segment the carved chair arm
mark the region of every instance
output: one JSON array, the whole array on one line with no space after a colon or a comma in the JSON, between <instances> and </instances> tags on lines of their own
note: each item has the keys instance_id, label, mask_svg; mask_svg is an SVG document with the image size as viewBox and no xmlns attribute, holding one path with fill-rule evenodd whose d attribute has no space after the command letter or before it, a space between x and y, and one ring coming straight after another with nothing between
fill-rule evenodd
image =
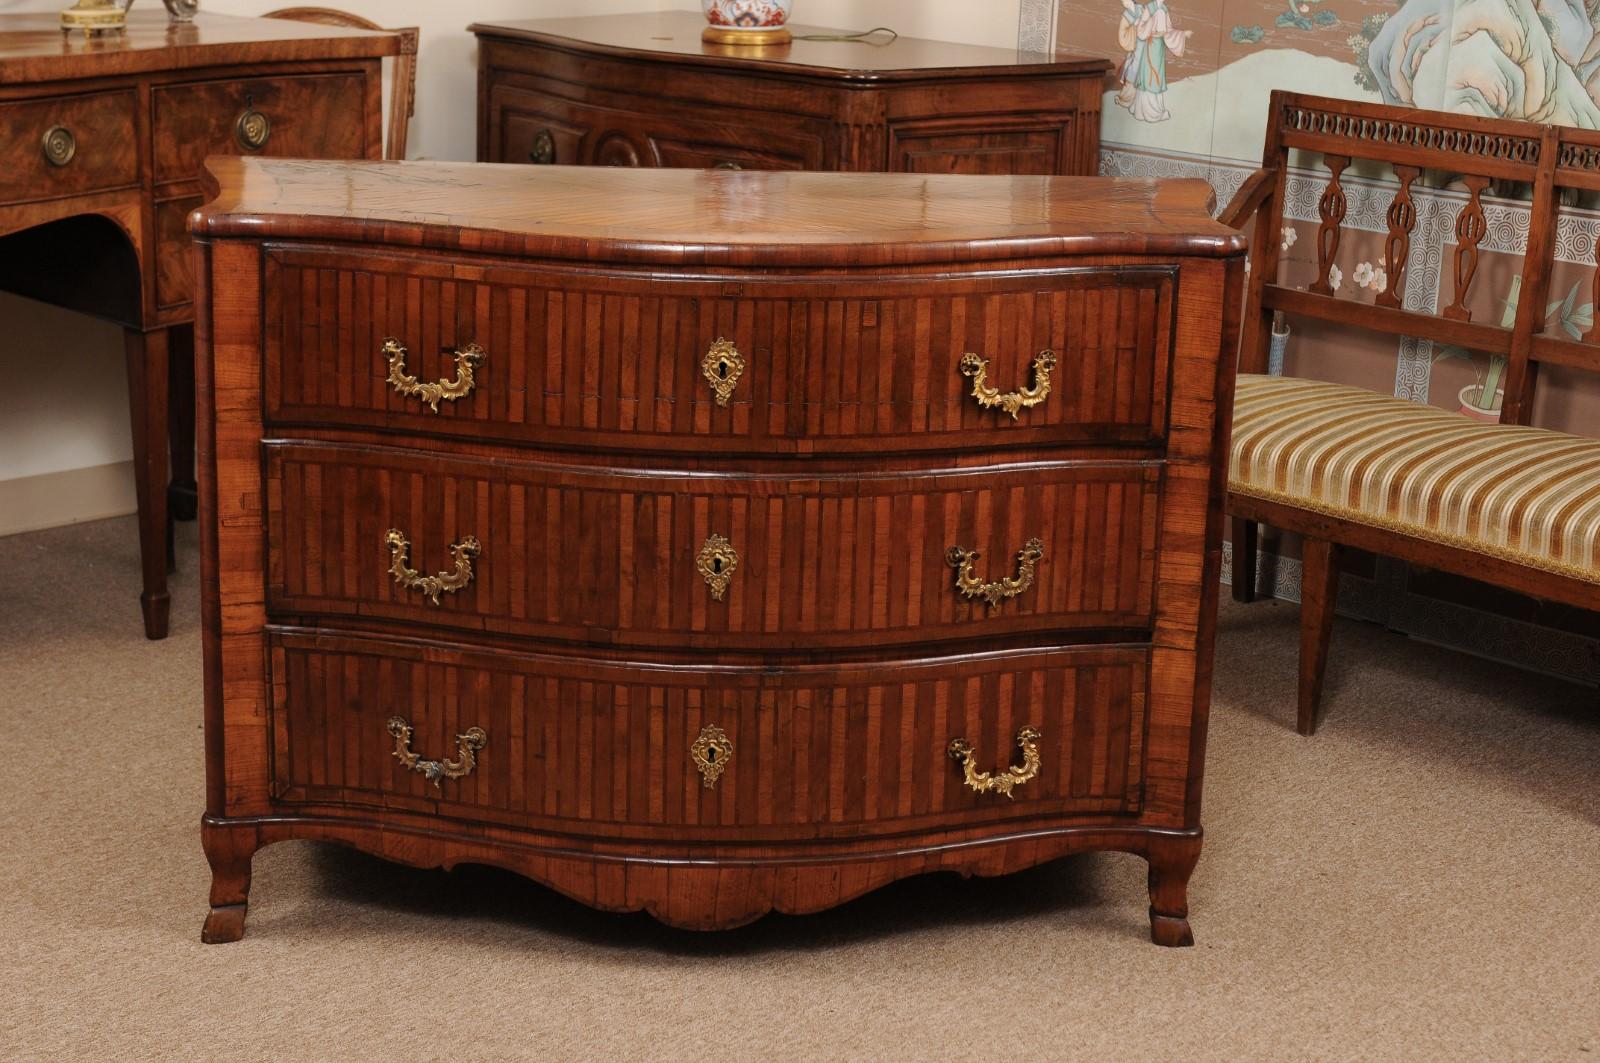
<instances>
[{"instance_id":1,"label":"carved chair arm","mask_svg":"<svg viewBox=\"0 0 1600 1063\"><path fill-rule=\"evenodd\" d=\"M1233 229L1242 231L1244 227L1262 207L1272 192L1277 175L1276 168L1265 168L1256 171L1248 177L1216 220Z\"/></svg>"}]
</instances>

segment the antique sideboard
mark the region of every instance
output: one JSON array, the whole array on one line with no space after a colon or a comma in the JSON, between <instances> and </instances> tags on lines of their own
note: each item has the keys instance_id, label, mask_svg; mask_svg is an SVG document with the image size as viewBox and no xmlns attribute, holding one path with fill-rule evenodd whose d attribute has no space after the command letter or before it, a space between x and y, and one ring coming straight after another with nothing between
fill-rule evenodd
<instances>
[{"instance_id":1,"label":"antique sideboard","mask_svg":"<svg viewBox=\"0 0 1600 1063\"><path fill-rule=\"evenodd\" d=\"M1190 943L1185 886L1201 849L1200 809L1228 434L1244 242L1210 219L1204 182L640 169L213 160L219 196L196 213L207 802L201 837L214 874L205 941L241 937L254 851L280 839L331 839L412 865L499 864L604 910L646 910L673 926L709 929L834 905L906 875L939 870L994 876L1082 850L1126 850L1150 861L1151 935L1166 946Z\"/></svg>"},{"instance_id":2,"label":"antique sideboard","mask_svg":"<svg viewBox=\"0 0 1600 1063\"><path fill-rule=\"evenodd\" d=\"M201 201L202 162L213 153L375 159L382 154L380 61L401 47L394 35L201 13L191 24L171 25L160 8L130 12L126 33L92 39L62 33L57 12L0 16L0 288L114 321L125 328L143 576L142 611L147 637L164 638L169 624L168 452L171 427L173 506L193 514L192 249L185 220Z\"/></svg>"},{"instance_id":3,"label":"antique sideboard","mask_svg":"<svg viewBox=\"0 0 1600 1063\"><path fill-rule=\"evenodd\" d=\"M698 12L666 12L474 24L480 42L478 159L493 162L701 168L875 171L984 174L1093 175L1098 167L1101 99L1110 64L1100 57L1036 54L1009 49L915 39L817 40L840 32L797 25L792 45L759 49L702 43L705 20Z\"/></svg>"}]
</instances>

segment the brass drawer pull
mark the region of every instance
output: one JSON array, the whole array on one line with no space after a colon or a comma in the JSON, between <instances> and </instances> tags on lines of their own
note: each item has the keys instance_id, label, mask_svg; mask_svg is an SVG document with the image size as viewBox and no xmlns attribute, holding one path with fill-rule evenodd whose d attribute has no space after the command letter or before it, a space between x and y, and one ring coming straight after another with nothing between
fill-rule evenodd
<instances>
[{"instance_id":1,"label":"brass drawer pull","mask_svg":"<svg viewBox=\"0 0 1600 1063\"><path fill-rule=\"evenodd\" d=\"M556 147L553 135L549 129L542 129L534 136L528 155L530 162L541 165L550 165L556 161Z\"/></svg>"},{"instance_id":2,"label":"brass drawer pull","mask_svg":"<svg viewBox=\"0 0 1600 1063\"><path fill-rule=\"evenodd\" d=\"M740 557L729 540L720 535L714 534L707 538L697 559L697 569L711 589L713 600L723 601Z\"/></svg>"},{"instance_id":3,"label":"brass drawer pull","mask_svg":"<svg viewBox=\"0 0 1600 1063\"><path fill-rule=\"evenodd\" d=\"M1017 734L1016 740L1023 753L1022 767L1010 766L997 775L977 770L975 753L970 743L961 738L954 739L947 749L951 757L962 762L965 785L978 794L997 792L1013 800L1013 790L1037 777L1041 762L1036 742L1042 735L1034 728L1029 726L1021 729Z\"/></svg>"},{"instance_id":4,"label":"brass drawer pull","mask_svg":"<svg viewBox=\"0 0 1600 1063\"><path fill-rule=\"evenodd\" d=\"M972 395L980 407L987 409L999 407L1016 420L1021 409L1030 409L1044 402L1051 393L1051 373L1057 364L1057 357L1052 350L1043 350L1033 360L1034 383L1032 387L1015 392L1001 393L988 383L987 374L988 360L972 353L964 354L959 364L960 372L973 380Z\"/></svg>"},{"instance_id":5,"label":"brass drawer pull","mask_svg":"<svg viewBox=\"0 0 1600 1063\"><path fill-rule=\"evenodd\" d=\"M255 109L253 105L253 98L247 97L245 109L241 113L235 123L235 135L238 142L245 150L256 151L265 147L271 135L271 121L265 114Z\"/></svg>"},{"instance_id":6,"label":"brass drawer pull","mask_svg":"<svg viewBox=\"0 0 1600 1063\"><path fill-rule=\"evenodd\" d=\"M974 573L974 562L981 556L979 552L956 546L949 550L946 557L947 563L957 570L956 581L958 592L968 599L983 598L992 609L1004 600L1018 596L1029 589L1033 582L1036 564L1044 558L1044 546L1040 538L1029 539L1017 554L1018 572L1015 577L1005 577L996 582L984 582Z\"/></svg>"},{"instance_id":7,"label":"brass drawer pull","mask_svg":"<svg viewBox=\"0 0 1600 1063\"><path fill-rule=\"evenodd\" d=\"M385 542L391 553L391 563L389 570L397 584L405 589L418 591L435 606L441 605L440 594L457 592L471 583L474 577L473 559L481 553L480 543L475 537L469 536L452 545L450 549L455 563L454 571L425 577L409 566L409 542L402 532L392 528L385 535Z\"/></svg>"},{"instance_id":8,"label":"brass drawer pull","mask_svg":"<svg viewBox=\"0 0 1600 1063\"><path fill-rule=\"evenodd\" d=\"M714 725L708 725L700 733L690 750L692 760L703 779L704 788L713 789L734 752L733 744L722 729Z\"/></svg>"},{"instance_id":9,"label":"brass drawer pull","mask_svg":"<svg viewBox=\"0 0 1600 1063\"><path fill-rule=\"evenodd\" d=\"M476 389L475 369L486 358L486 352L476 344L470 344L454 352L456 375L454 379L445 379L437 382L423 383L405 371L408 349L392 337L383 342L382 351L388 362L388 381L396 392L403 396L417 398L437 414L440 401L456 401L469 395Z\"/></svg>"},{"instance_id":10,"label":"brass drawer pull","mask_svg":"<svg viewBox=\"0 0 1600 1063\"><path fill-rule=\"evenodd\" d=\"M720 337L711 346L702 362L702 372L711 387L719 406L727 407L740 379L747 368L746 363L735 344Z\"/></svg>"},{"instance_id":11,"label":"brass drawer pull","mask_svg":"<svg viewBox=\"0 0 1600 1063\"><path fill-rule=\"evenodd\" d=\"M75 136L69 128L58 125L48 130L43 137L42 148L44 157L49 164L56 167L66 167L75 157L77 147Z\"/></svg>"},{"instance_id":12,"label":"brass drawer pull","mask_svg":"<svg viewBox=\"0 0 1600 1063\"><path fill-rule=\"evenodd\" d=\"M424 760L411 747L413 728L401 716L393 716L387 722L387 729L396 744L392 755L406 768L422 775L438 789L442 789L441 781L445 779L459 779L471 774L477 765L476 755L487 743L487 734L481 727L472 727L456 736L457 760Z\"/></svg>"}]
</instances>

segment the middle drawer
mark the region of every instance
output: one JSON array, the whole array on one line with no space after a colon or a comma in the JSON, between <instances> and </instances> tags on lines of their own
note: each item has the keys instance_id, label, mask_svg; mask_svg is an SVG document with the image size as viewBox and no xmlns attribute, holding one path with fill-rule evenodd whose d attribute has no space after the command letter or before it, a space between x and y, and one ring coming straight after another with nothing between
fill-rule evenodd
<instances>
[{"instance_id":1,"label":"middle drawer","mask_svg":"<svg viewBox=\"0 0 1600 1063\"><path fill-rule=\"evenodd\" d=\"M713 472L670 472L463 459L394 448L275 441L266 445L268 484L268 608L277 615L367 617L578 642L641 646L764 650L905 643L1071 629L1147 630L1152 620L1161 466L1152 462L1070 462L911 474L738 475Z\"/></svg>"}]
</instances>

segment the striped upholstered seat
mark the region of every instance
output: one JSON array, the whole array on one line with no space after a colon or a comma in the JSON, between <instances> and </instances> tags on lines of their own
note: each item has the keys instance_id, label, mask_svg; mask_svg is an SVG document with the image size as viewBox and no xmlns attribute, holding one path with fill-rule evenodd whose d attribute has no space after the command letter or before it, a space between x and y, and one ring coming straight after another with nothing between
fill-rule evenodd
<instances>
[{"instance_id":1,"label":"striped upholstered seat","mask_svg":"<svg viewBox=\"0 0 1600 1063\"><path fill-rule=\"evenodd\" d=\"M1600 585L1600 441L1537 428L1481 423L1452 412L1347 386L1304 379L1239 375L1229 488L1235 494L1274 501L1508 560Z\"/></svg>"}]
</instances>

